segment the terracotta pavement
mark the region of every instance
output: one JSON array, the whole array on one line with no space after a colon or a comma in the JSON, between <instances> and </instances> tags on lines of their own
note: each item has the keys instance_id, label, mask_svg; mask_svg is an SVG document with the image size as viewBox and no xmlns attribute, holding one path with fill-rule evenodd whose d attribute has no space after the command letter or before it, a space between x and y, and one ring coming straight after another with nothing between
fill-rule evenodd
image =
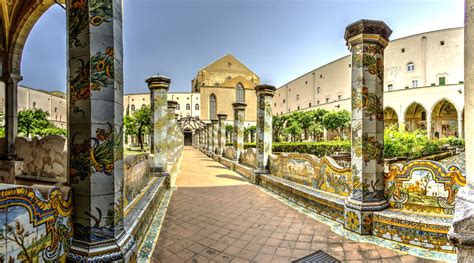
<instances>
[{"instance_id":1,"label":"terracotta pavement","mask_svg":"<svg viewBox=\"0 0 474 263\"><path fill-rule=\"evenodd\" d=\"M157 245L151 260L155 262L288 262L308 255L318 250L322 250L344 262L432 262L427 260L398 253L372 244L355 242L333 233L328 226L313 219L297 211L264 192L254 185L247 183L241 176L219 164L193 148L187 147L184 151L184 157L177 183L178 188L173 194L163 224Z\"/></svg>"}]
</instances>

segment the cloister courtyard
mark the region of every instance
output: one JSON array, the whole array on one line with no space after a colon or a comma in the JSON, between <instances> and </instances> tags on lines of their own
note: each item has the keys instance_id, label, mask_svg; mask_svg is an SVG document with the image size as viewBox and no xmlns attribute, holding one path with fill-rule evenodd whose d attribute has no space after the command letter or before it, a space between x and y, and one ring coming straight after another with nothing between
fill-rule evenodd
<instances>
[{"instance_id":1,"label":"cloister courtyard","mask_svg":"<svg viewBox=\"0 0 474 263\"><path fill-rule=\"evenodd\" d=\"M342 33L331 45L341 44L348 54L277 87L268 83L274 77L261 77L233 55L228 53L194 72L189 93L174 88L174 81L186 70L183 65L164 63L172 55L161 53L163 60L155 60L152 52L144 52L156 36L164 43L151 48L163 49L173 37L166 28L168 35L133 27L125 36L127 3L120 0L0 0L0 51L1 63L0 100L0 262L378 262L474 262L474 124L474 0L465 0L463 27L442 29L391 39L401 25L382 20L358 18L340 28ZM66 20L66 92L22 86L27 40L38 21L54 7ZM127 64L131 59L124 41L128 37L139 42L144 64L154 62L152 72L139 82L144 92L125 93L125 71L143 74L142 68ZM147 41L131 34L146 31ZM187 41L172 43L173 51ZM185 23L174 25L178 31ZM140 3L148 7L158 3ZM190 56L185 64L192 64Z\"/></svg>"}]
</instances>

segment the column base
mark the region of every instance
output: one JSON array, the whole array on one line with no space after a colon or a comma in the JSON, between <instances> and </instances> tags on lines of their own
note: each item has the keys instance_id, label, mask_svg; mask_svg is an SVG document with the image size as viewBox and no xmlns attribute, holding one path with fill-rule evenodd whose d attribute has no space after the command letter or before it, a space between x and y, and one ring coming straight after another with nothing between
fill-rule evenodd
<instances>
[{"instance_id":1,"label":"column base","mask_svg":"<svg viewBox=\"0 0 474 263\"><path fill-rule=\"evenodd\" d=\"M251 178L252 183L259 185L260 185L260 176L264 174L269 175L267 174L271 174L270 170L266 169L256 169L252 171L254 175L253 178Z\"/></svg>"},{"instance_id":2,"label":"column base","mask_svg":"<svg viewBox=\"0 0 474 263\"><path fill-rule=\"evenodd\" d=\"M455 212L453 220L453 224L448 234L448 238L453 245L457 248L457 252L458 262L464 263L465 262L474 262L474 191L474 185L469 185L460 189L456 195L455 208Z\"/></svg>"},{"instance_id":3,"label":"column base","mask_svg":"<svg viewBox=\"0 0 474 263\"><path fill-rule=\"evenodd\" d=\"M376 201L372 202L354 200L349 197L346 201L345 205L344 214L344 228L360 235L372 235L373 225L373 212L383 210L389 207L387 200Z\"/></svg>"},{"instance_id":4,"label":"column base","mask_svg":"<svg viewBox=\"0 0 474 263\"><path fill-rule=\"evenodd\" d=\"M84 242L84 241L73 240L70 250L67 256L67 261L70 262L130 262L134 258L136 258L136 252L137 248L135 239L125 231L118 240L93 243Z\"/></svg>"}]
</instances>

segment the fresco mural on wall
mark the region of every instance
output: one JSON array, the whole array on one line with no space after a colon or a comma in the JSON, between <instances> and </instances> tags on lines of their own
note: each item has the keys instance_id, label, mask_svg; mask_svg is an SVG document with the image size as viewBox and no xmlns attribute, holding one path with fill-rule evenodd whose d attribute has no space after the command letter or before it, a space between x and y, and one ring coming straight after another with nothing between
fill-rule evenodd
<instances>
[{"instance_id":1,"label":"fresco mural on wall","mask_svg":"<svg viewBox=\"0 0 474 263\"><path fill-rule=\"evenodd\" d=\"M63 198L63 193L58 188L54 188L49 191L48 199L44 199L40 193L32 188L5 185L0 187L0 231L0 261L5 262L65 262L73 232L71 218L73 210L72 208L71 191L69 191L67 197Z\"/></svg>"},{"instance_id":2,"label":"fresco mural on wall","mask_svg":"<svg viewBox=\"0 0 474 263\"><path fill-rule=\"evenodd\" d=\"M392 208L428 213L451 215L454 213L454 202L458 189L466 185L466 179L457 166L453 165L447 168L435 161L412 161L405 165L397 164L391 167L389 173L385 175L385 193Z\"/></svg>"},{"instance_id":3,"label":"fresco mural on wall","mask_svg":"<svg viewBox=\"0 0 474 263\"><path fill-rule=\"evenodd\" d=\"M340 166L330 157L319 158L313 155L308 154L286 153L281 153L279 154L272 154L270 157L270 170L272 175L316 189L342 196L347 196L351 193L352 177L351 169Z\"/></svg>"}]
</instances>

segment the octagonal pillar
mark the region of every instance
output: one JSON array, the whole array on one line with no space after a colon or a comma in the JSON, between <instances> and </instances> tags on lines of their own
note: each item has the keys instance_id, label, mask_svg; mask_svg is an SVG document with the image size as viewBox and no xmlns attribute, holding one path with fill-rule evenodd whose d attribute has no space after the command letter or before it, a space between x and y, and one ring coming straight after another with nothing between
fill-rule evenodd
<instances>
[{"instance_id":1,"label":"octagonal pillar","mask_svg":"<svg viewBox=\"0 0 474 263\"><path fill-rule=\"evenodd\" d=\"M352 54L352 150L351 162L352 172L352 192L345 205L345 228L360 234L372 234L372 212L382 210L388 207L388 203L384 195L384 161L383 157L384 129L383 96L384 50L388 43L392 31L384 22L371 20L360 20L346 27L345 38Z\"/></svg>"},{"instance_id":2,"label":"octagonal pillar","mask_svg":"<svg viewBox=\"0 0 474 263\"><path fill-rule=\"evenodd\" d=\"M167 148L168 117L167 93L171 82L169 78L164 76L153 76L146 80L146 82L150 90L151 96L153 100L152 117L153 142L154 154L152 171L157 175L167 175Z\"/></svg>"},{"instance_id":3,"label":"octagonal pillar","mask_svg":"<svg viewBox=\"0 0 474 263\"><path fill-rule=\"evenodd\" d=\"M68 172L69 182L73 190L74 215L72 221L74 228L73 240L68 255L68 261L77 262L112 261L126 262L131 261L136 247L134 238L127 233L124 228L123 183L123 74L122 19L122 1L98 1L67 0L69 85L68 136Z\"/></svg>"},{"instance_id":4,"label":"octagonal pillar","mask_svg":"<svg viewBox=\"0 0 474 263\"><path fill-rule=\"evenodd\" d=\"M276 90L274 86L266 85L260 85L255 88L257 97L257 125L256 130L257 136L256 140L257 160L257 173L270 173L269 168L269 157L272 152L272 103L274 94Z\"/></svg>"},{"instance_id":5,"label":"octagonal pillar","mask_svg":"<svg viewBox=\"0 0 474 263\"><path fill-rule=\"evenodd\" d=\"M244 129L245 113L245 109L247 105L248 104L237 102L239 103L234 103L232 104L234 112L234 139L233 143L235 158L234 160L238 162L240 160L240 156L244 149Z\"/></svg>"},{"instance_id":6,"label":"octagonal pillar","mask_svg":"<svg viewBox=\"0 0 474 263\"><path fill-rule=\"evenodd\" d=\"M226 114L218 114L218 140L217 155L222 156L226 145L226 140L225 136L226 136L225 126L226 124L225 123L227 116Z\"/></svg>"},{"instance_id":7,"label":"octagonal pillar","mask_svg":"<svg viewBox=\"0 0 474 263\"><path fill-rule=\"evenodd\" d=\"M455 211L453 221L453 225L450 230L448 237L453 244L457 249L457 256L458 262L465 263L470 262L474 262L474 158L474 137L468 135L474 133L474 0L466 0L465 5L464 49L464 61L465 65L464 70L465 80L464 84L465 112L465 126L464 130L466 135L465 140L466 166L466 186L460 189L456 195L455 206Z\"/></svg>"}]
</instances>

